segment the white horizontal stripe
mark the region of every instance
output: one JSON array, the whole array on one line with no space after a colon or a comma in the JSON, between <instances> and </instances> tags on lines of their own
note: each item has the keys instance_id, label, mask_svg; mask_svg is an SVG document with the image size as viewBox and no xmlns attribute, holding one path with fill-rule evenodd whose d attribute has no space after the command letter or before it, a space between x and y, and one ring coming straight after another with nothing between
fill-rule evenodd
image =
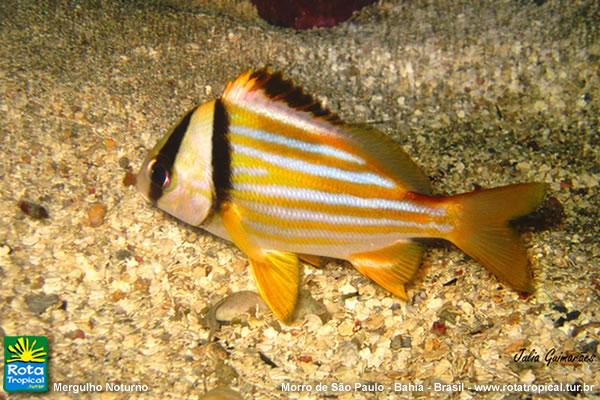
<instances>
[{"instance_id":1,"label":"white horizontal stripe","mask_svg":"<svg viewBox=\"0 0 600 400\"><path fill-rule=\"evenodd\" d=\"M439 224L434 222L422 223L417 222L386 218L368 218L345 215L330 214L321 212L298 208L293 208L261 204L263 203L242 201L240 205L266 215L288 221L306 221L325 222L334 225L378 226L402 227L407 228L415 228L423 230L432 229L445 233L451 230L453 226L446 224ZM333 230L338 228L332 225Z\"/></svg>"},{"instance_id":2,"label":"white horizontal stripe","mask_svg":"<svg viewBox=\"0 0 600 400\"><path fill-rule=\"evenodd\" d=\"M353 163L364 164L364 160L347 152L328 145L310 143L295 139L275 134L267 131L254 129L241 126L234 125L229 127L232 133L262 141L282 145L291 148L311 153L334 157L341 160L355 162Z\"/></svg>"},{"instance_id":3,"label":"white horizontal stripe","mask_svg":"<svg viewBox=\"0 0 600 400\"><path fill-rule=\"evenodd\" d=\"M310 175L321 177L325 177L347 182L359 184L370 184L387 188L392 188L396 187L394 182L378 175L368 172L354 172L332 167L309 163L301 160L265 152L259 150L248 146L232 143L233 151L245 155L258 158L260 160L285 168Z\"/></svg>"},{"instance_id":4,"label":"white horizontal stripe","mask_svg":"<svg viewBox=\"0 0 600 400\"><path fill-rule=\"evenodd\" d=\"M305 201L330 205L336 205L360 208L391 210L430 215L431 216L444 216L446 211L442 208L436 208L424 206L409 201L395 200L391 200L376 198L366 198L345 194L338 194L310 189L296 188L278 185L264 185L243 183L236 185L235 190L257 193L278 198Z\"/></svg>"},{"instance_id":5,"label":"white horizontal stripe","mask_svg":"<svg viewBox=\"0 0 600 400\"><path fill-rule=\"evenodd\" d=\"M337 241L356 241L358 242L366 240L372 242L388 241L391 242L398 239L400 232L349 232L341 230L310 229L294 228L284 228L277 226L254 221L245 221L247 225L257 231L270 235L275 235L282 238L292 239L296 238L307 239L331 239L332 242ZM437 227L437 224L431 223L423 225L406 221L406 227L414 226L417 229L411 234L418 238L420 231L424 228L433 228L432 224Z\"/></svg>"},{"instance_id":6,"label":"white horizontal stripe","mask_svg":"<svg viewBox=\"0 0 600 400\"><path fill-rule=\"evenodd\" d=\"M245 224L254 230L262 233L288 239L331 239L332 242L339 241L343 241L347 242L368 240L371 241L378 241L385 240L392 241L398 238L398 232L383 232L379 233L365 232L357 232L335 231L319 229L283 228L276 226L253 221L245 221Z\"/></svg>"}]
</instances>

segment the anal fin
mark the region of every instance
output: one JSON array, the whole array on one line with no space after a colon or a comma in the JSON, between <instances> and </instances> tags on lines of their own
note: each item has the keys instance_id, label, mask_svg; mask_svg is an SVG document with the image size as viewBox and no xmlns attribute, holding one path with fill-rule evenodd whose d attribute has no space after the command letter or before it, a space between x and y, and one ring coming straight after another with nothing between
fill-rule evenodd
<instances>
[{"instance_id":1,"label":"anal fin","mask_svg":"<svg viewBox=\"0 0 600 400\"><path fill-rule=\"evenodd\" d=\"M292 315L297 301L300 276L298 257L295 254L276 251L265 250L266 256L264 261L259 261L250 259L250 263L257 287L260 295L274 313L278 319L288 322Z\"/></svg>"},{"instance_id":2,"label":"anal fin","mask_svg":"<svg viewBox=\"0 0 600 400\"><path fill-rule=\"evenodd\" d=\"M314 267L321 268L323 265L323 261L321 257L312 255L304 254L298 254L299 260Z\"/></svg>"},{"instance_id":3,"label":"anal fin","mask_svg":"<svg viewBox=\"0 0 600 400\"><path fill-rule=\"evenodd\" d=\"M404 288L404 284L411 281L416 273L421 262L423 251L422 247L418 243L407 241L409 242L400 242L379 250L371 252L353 254L349 260L354 267L360 272L390 292L403 300L407 301L408 297Z\"/></svg>"}]
</instances>

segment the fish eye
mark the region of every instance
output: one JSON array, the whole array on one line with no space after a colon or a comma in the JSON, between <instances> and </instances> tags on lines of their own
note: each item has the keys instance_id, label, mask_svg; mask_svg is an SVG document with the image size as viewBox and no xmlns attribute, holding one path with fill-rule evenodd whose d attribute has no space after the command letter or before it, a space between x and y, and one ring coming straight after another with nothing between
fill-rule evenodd
<instances>
[{"instance_id":1,"label":"fish eye","mask_svg":"<svg viewBox=\"0 0 600 400\"><path fill-rule=\"evenodd\" d=\"M148 170L150 175L151 182L158 187L166 188L170 185L171 181L169 172L162 164L162 163L155 159L156 160L152 160L148 166Z\"/></svg>"}]
</instances>

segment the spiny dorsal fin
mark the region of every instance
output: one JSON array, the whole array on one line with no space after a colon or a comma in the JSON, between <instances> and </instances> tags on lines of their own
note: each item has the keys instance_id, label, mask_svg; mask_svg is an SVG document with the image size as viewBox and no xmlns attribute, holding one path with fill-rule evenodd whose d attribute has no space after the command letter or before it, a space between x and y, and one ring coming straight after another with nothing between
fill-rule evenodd
<instances>
[{"instance_id":1,"label":"spiny dorsal fin","mask_svg":"<svg viewBox=\"0 0 600 400\"><path fill-rule=\"evenodd\" d=\"M364 156L383 173L395 178L404 190L425 194L430 194L431 190L428 178L403 150L400 145L376 129L367 125L358 125L344 124L337 115L323 107L316 100L290 81L283 79L281 72L271 73L267 68L254 71L248 71L227 85L222 98L224 102L233 104L253 110L270 111L276 114L280 112L296 111L311 119L316 116L316 120L326 122L320 126L343 141L350 139L355 147L364 150Z\"/></svg>"},{"instance_id":2,"label":"spiny dorsal fin","mask_svg":"<svg viewBox=\"0 0 600 400\"><path fill-rule=\"evenodd\" d=\"M262 100L281 101L291 108L303 112L309 113L316 117L321 118L333 123L341 121L338 116L322 106L319 101L303 91L301 87L297 86L289 80L284 79L281 72L272 73L268 68L263 68L255 71L248 71L241 75L235 80L228 84L222 96L224 100L239 104L239 103L246 104Z\"/></svg>"}]
</instances>

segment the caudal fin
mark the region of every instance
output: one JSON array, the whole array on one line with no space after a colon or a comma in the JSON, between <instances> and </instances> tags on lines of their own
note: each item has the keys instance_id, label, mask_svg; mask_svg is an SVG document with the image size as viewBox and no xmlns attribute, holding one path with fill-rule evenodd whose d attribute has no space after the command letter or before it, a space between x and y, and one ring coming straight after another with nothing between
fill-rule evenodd
<instances>
[{"instance_id":1,"label":"caudal fin","mask_svg":"<svg viewBox=\"0 0 600 400\"><path fill-rule=\"evenodd\" d=\"M456 218L455 229L446 237L466 253L478 261L499 278L518 291L527 292L533 291L531 272L526 251L517 234L507 223L511 220L527 214L535 210L543 200L545 185L540 183L525 183L466 193L448 198L449 208L453 210Z\"/></svg>"}]
</instances>

